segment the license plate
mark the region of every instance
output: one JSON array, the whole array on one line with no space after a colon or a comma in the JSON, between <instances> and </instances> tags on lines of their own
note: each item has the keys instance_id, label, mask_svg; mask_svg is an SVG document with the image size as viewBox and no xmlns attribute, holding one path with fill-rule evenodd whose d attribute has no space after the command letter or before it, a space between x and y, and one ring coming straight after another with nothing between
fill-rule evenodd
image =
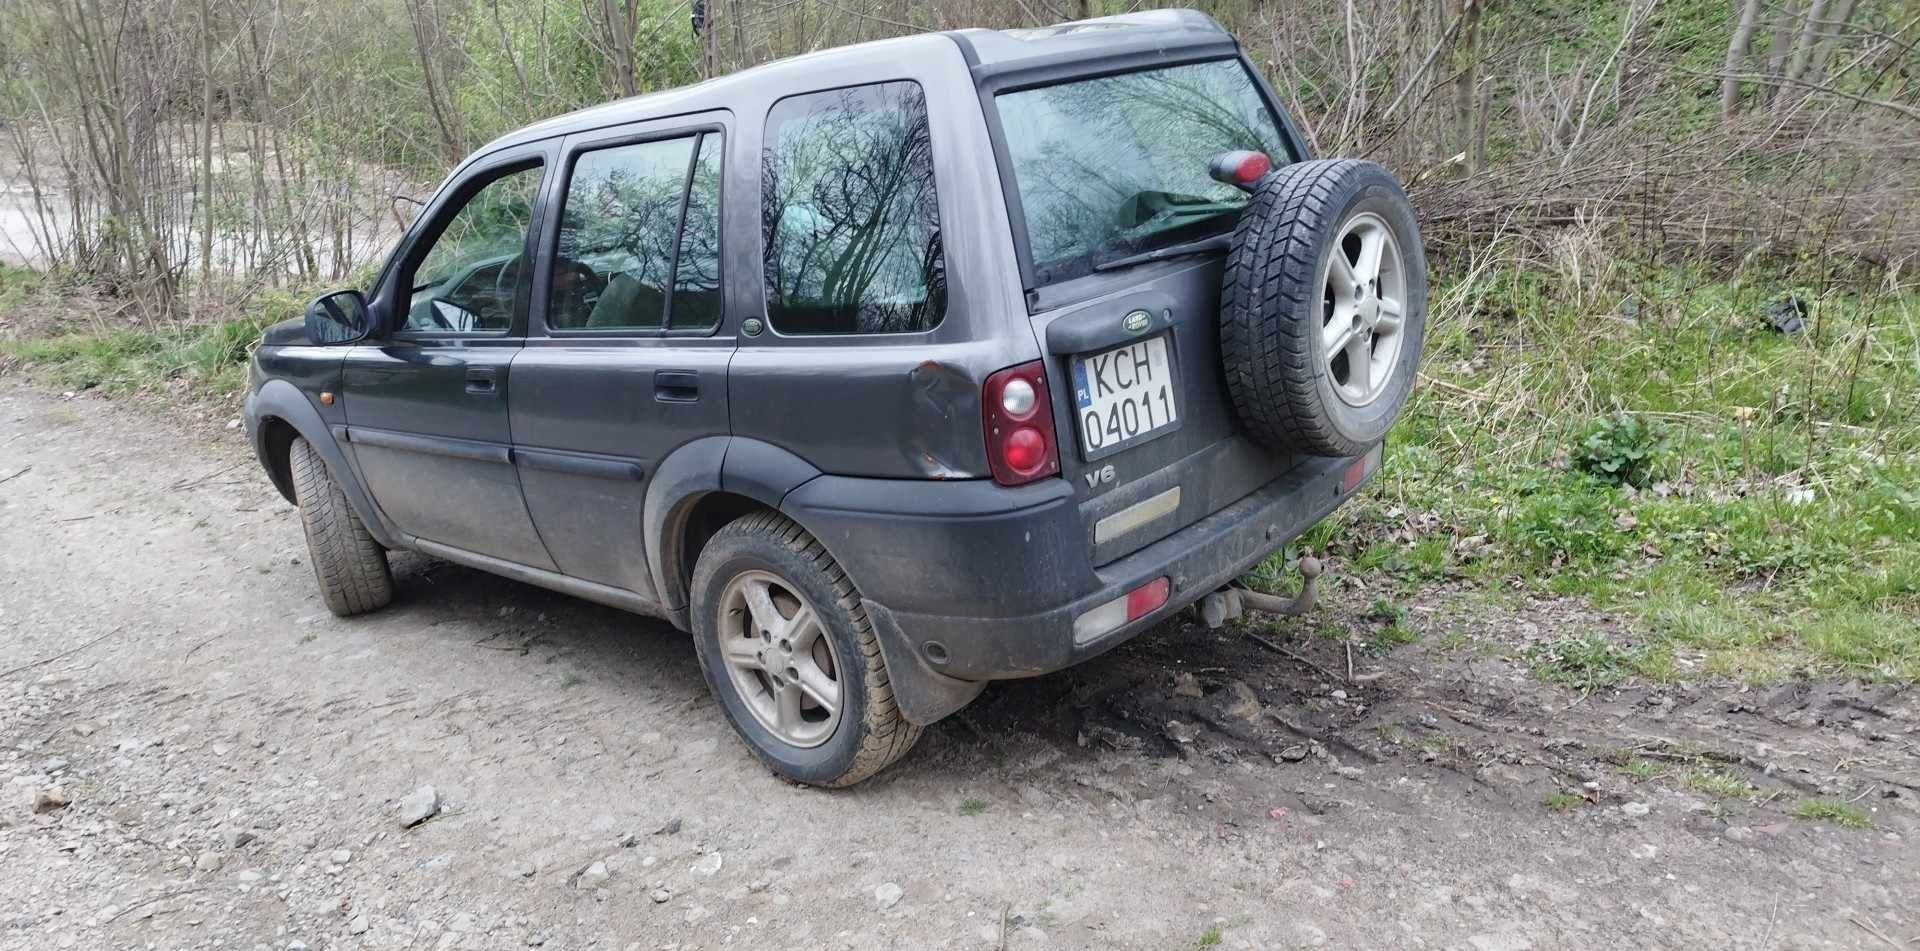
<instances>
[{"instance_id":1,"label":"license plate","mask_svg":"<svg viewBox=\"0 0 1920 951\"><path fill-rule=\"evenodd\" d=\"M1104 352L1073 358L1072 367L1078 424L1084 459L1091 460L1153 438L1176 426L1179 420L1175 386L1165 335L1142 340Z\"/></svg>"}]
</instances>

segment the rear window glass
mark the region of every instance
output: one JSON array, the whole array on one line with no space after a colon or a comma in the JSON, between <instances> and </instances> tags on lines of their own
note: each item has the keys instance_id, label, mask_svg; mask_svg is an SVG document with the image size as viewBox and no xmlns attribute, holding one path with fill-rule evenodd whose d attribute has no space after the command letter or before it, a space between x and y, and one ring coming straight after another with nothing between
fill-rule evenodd
<instances>
[{"instance_id":1,"label":"rear window glass","mask_svg":"<svg viewBox=\"0 0 1920 951\"><path fill-rule=\"evenodd\" d=\"M776 331L787 334L895 333L929 330L940 322L945 308L944 268L926 104L919 84L902 80L782 98L768 113L763 170L763 216L768 315Z\"/></svg>"},{"instance_id":2,"label":"rear window glass","mask_svg":"<svg viewBox=\"0 0 1920 951\"><path fill-rule=\"evenodd\" d=\"M995 102L1020 199L1037 282L1042 285L1090 273L1100 262L1229 230L1248 195L1208 177L1209 159L1222 152L1247 149L1268 153L1277 167L1295 160L1272 112L1239 59L1230 59L1114 75L1001 94Z\"/></svg>"}]
</instances>

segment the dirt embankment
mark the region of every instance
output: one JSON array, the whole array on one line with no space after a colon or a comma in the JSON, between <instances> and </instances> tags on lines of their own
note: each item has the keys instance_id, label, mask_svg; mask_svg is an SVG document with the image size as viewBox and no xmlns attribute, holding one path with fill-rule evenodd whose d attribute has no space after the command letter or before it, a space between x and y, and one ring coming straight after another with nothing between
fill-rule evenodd
<instances>
[{"instance_id":1,"label":"dirt embankment","mask_svg":"<svg viewBox=\"0 0 1920 951\"><path fill-rule=\"evenodd\" d=\"M1531 679L1516 654L1527 642L1609 628L1609 619L1557 601L1511 609L1437 589L1415 601L1409 622L1424 638L1381 656L1355 655L1309 633L1331 620L1361 624L1368 592L1336 586L1319 618L1268 633L1286 655L1235 634L1172 624L1080 670L992 689L970 710L937 726L900 766L858 789L829 794L776 782L737 745L707 695L685 637L649 621L445 564L398 557L399 602L365 620L335 620L318 603L296 521L237 444L91 398L67 399L0 380L0 944L3 948L234 947L857 947L1898 947L1920 945L1920 693L1909 687L1814 683L1639 688L1584 697ZM405 828L402 800L431 785L437 813Z\"/></svg>"}]
</instances>

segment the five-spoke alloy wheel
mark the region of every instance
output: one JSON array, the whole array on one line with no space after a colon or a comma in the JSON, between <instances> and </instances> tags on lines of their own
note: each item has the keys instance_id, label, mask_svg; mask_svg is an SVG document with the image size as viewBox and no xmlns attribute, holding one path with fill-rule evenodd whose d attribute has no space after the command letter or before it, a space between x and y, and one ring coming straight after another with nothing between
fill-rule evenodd
<instances>
[{"instance_id":1,"label":"five-spoke alloy wheel","mask_svg":"<svg viewBox=\"0 0 1920 951\"><path fill-rule=\"evenodd\" d=\"M818 614L789 583L769 572L750 569L735 576L722 591L717 633L733 686L759 723L786 743L803 748L816 747L832 735L838 725L843 704L840 665Z\"/></svg>"},{"instance_id":2,"label":"five-spoke alloy wheel","mask_svg":"<svg viewBox=\"0 0 1920 951\"><path fill-rule=\"evenodd\" d=\"M1375 213L1362 213L1347 221L1327 262L1323 302L1323 351L1335 394L1349 406L1366 406L1385 392L1399 359L1406 294L1405 266L1391 228Z\"/></svg>"},{"instance_id":3,"label":"five-spoke alloy wheel","mask_svg":"<svg viewBox=\"0 0 1920 951\"><path fill-rule=\"evenodd\" d=\"M778 512L765 511L740 517L715 533L701 550L690 585L689 604L696 649L707 681L739 735L759 758L780 775L797 782L826 786L846 786L867 778L905 754L917 740L921 728L904 719L894 699L886 665L863 602L851 580L815 538Z\"/></svg>"}]
</instances>

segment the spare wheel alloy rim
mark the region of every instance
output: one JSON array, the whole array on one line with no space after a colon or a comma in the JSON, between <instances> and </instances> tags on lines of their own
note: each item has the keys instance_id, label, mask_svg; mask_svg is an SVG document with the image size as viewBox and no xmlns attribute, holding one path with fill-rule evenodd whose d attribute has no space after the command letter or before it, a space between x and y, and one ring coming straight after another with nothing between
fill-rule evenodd
<instances>
[{"instance_id":1,"label":"spare wheel alloy rim","mask_svg":"<svg viewBox=\"0 0 1920 951\"><path fill-rule=\"evenodd\" d=\"M1349 218L1331 247L1322 280L1321 354L1335 393L1343 403L1357 408L1371 404L1389 388L1402 348L1407 300L1406 266L1392 228L1379 216L1368 211Z\"/></svg>"},{"instance_id":2,"label":"spare wheel alloy rim","mask_svg":"<svg viewBox=\"0 0 1920 951\"><path fill-rule=\"evenodd\" d=\"M733 577L721 594L717 627L720 653L736 693L761 726L789 745L805 748L818 746L834 735L845 703L840 675L843 668L818 614L792 584L770 572L752 569Z\"/></svg>"}]
</instances>

